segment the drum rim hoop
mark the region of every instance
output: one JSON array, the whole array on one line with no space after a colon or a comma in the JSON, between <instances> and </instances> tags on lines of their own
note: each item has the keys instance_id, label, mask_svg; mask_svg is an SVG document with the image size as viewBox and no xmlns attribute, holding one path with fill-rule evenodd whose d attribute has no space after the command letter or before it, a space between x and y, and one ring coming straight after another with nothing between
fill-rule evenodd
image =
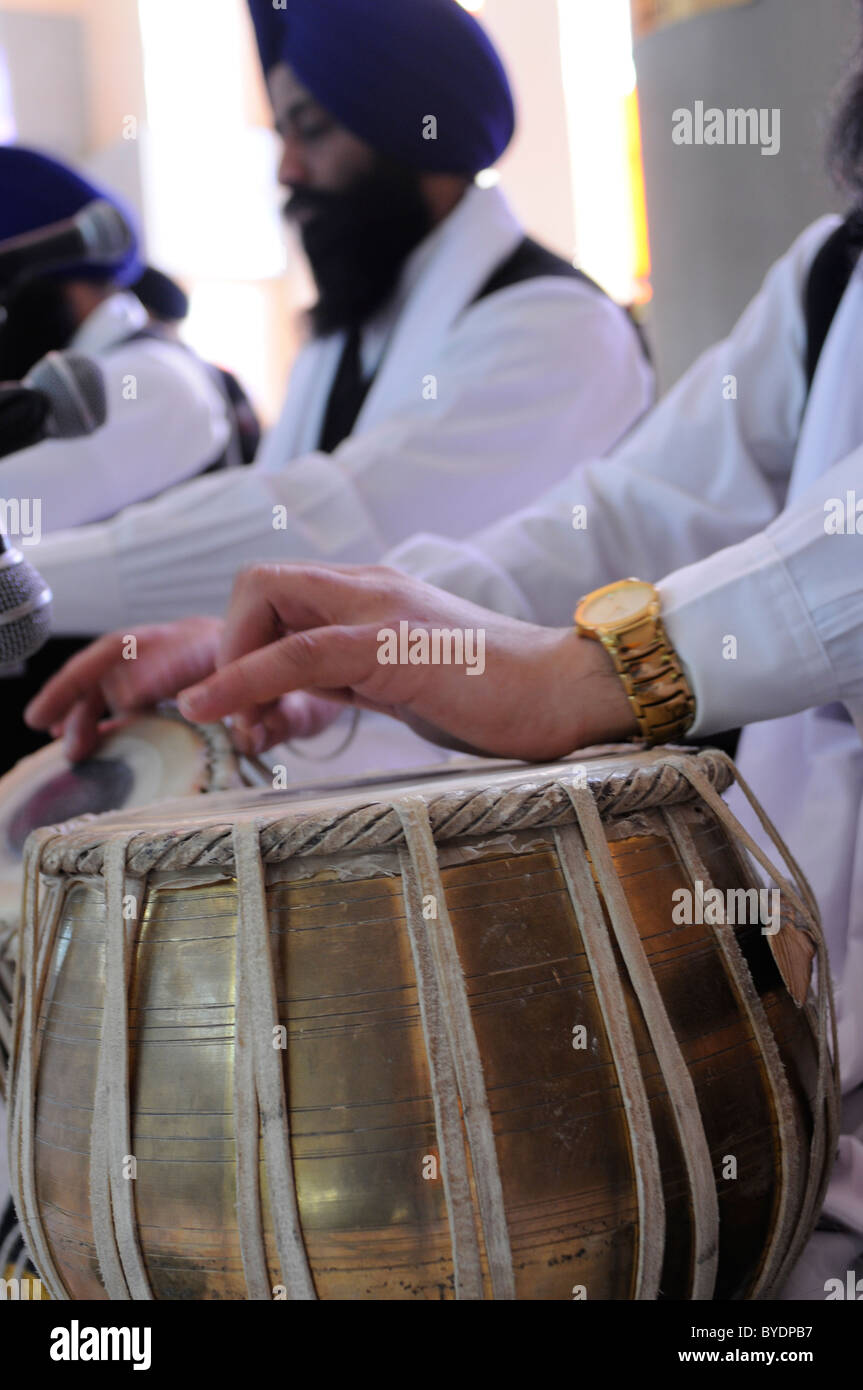
<instances>
[{"instance_id":1,"label":"drum rim hoop","mask_svg":"<svg viewBox=\"0 0 863 1390\"><path fill-rule=\"evenodd\" d=\"M589 762L558 763L526 773L523 781L479 789L451 788L426 794L415 789L412 794L425 803L436 843L508 832L560 826L574 821L572 803L566 792L568 766L586 768L587 784L604 820L620 819L639 811L699 801L698 793L672 760L689 756L716 793L723 794L735 780L735 767L726 754L714 749L668 748L668 758L591 773ZM256 815L263 864L274 866L295 858L404 848L404 831L395 807L400 797L397 793L354 805L342 815L285 809L271 817ZM135 877L166 870L223 869L230 876L234 871L233 820L227 819L198 827L175 830L147 828L128 838L127 869ZM42 848L41 865L43 874L95 876L103 873L106 846L122 832L114 817L105 816L65 824ZM159 808L169 812L171 802L166 800ZM110 828L101 823L112 818Z\"/></svg>"}]
</instances>

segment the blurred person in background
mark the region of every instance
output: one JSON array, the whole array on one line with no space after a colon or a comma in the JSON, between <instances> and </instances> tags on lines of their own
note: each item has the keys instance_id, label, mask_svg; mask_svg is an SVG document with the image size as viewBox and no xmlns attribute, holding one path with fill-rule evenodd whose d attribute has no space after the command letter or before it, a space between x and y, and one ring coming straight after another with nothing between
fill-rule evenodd
<instances>
[{"instance_id":1,"label":"blurred person in background","mask_svg":"<svg viewBox=\"0 0 863 1390\"><path fill-rule=\"evenodd\" d=\"M630 316L570 264L528 237L501 190L475 182L506 151L516 127L512 93L498 54L477 21L453 0L295 0L284 10L265 0L249 1L283 152L279 180L290 195L286 215L301 237L319 295L309 317L309 341L295 363L282 416L264 442L255 467L192 483L109 522L45 540L35 556L55 595L55 617L61 633L76 634L223 610L239 567L260 560L371 561L422 527L463 538L558 480L577 461L606 451L631 428L653 399L653 374ZM379 766L403 760L390 732L384 747L366 755Z\"/></svg>"},{"instance_id":2,"label":"blurred person in background","mask_svg":"<svg viewBox=\"0 0 863 1390\"><path fill-rule=\"evenodd\" d=\"M228 436L225 403L202 364L188 351L149 332L148 313L129 286L142 272L133 216L118 199L62 163L36 151L17 146L1 146L0 151L0 241L39 231L78 215L89 203L103 198L120 210L132 233L127 256L117 265L85 260L24 278L10 288L0 320L0 381L20 381L47 352L65 350L95 358L107 379L108 426L87 437L69 440L47 440L0 460L0 491L4 497L41 498L44 533L107 518L132 502L148 498L209 468L222 456Z\"/></svg>"},{"instance_id":3,"label":"blurred person in background","mask_svg":"<svg viewBox=\"0 0 863 1390\"><path fill-rule=\"evenodd\" d=\"M242 466L254 462L261 440L261 426L254 405L237 377L227 368L214 364L206 364L220 392L226 397L231 428L231 437L226 447L224 460L205 471L214 471L223 463L227 466ZM179 283L163 271L149 265L130 288L148 312L149 332L166 340L182 343L182 327L190 312L189 297Z\"/></svg>"},{"instance_id":4,"label":"blurred person in background","mask_svg":"<svg viewBox=\"0 0 863 1390\"><path fill-rule=\"evenodd\" d=\"M105 199L120 211L130 231L129 248L120 263L101 263L91 259L22 277L5 288L0 319L0 381L19 382L49 352L65 350L96 361L105 379L108 415L106 425L83 438L45 440L0 459L0 495L4 499L29 499L38 509L38 535L107 518L132 502L150 498L209 469L226 466L232 435L229 399L210 371L192 352L150 328L147 311L128 286L142 274L134 217L119 199L56 159L17 145L0 147L0 242L43 230L76 216L94 200ZM19 712L50 675L81 646L80 639L52 640L30 663L24 674L0 676L0 696L17 726L0 751L0 771L45 741L25 730ZM85 622L80 634L92 632Z\"/></svg>"}]
</instances>

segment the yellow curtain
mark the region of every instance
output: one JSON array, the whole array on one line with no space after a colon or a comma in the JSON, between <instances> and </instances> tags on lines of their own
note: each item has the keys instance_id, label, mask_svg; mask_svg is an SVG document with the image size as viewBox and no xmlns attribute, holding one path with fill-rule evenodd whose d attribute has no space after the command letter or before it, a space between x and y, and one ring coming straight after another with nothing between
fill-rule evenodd
<instances>
[{"instance_id":1,"label":"yellow curtain","mask_svg":"<svg viewBox=\"0 0 863 1390\"><path fill-rule=\"evenodd\" d=\"M657 30L670 24L721 8L726 8L754 2L751 0L631 0L633 20L633 31L636 41Z\"/></svg>"}]
</instances>

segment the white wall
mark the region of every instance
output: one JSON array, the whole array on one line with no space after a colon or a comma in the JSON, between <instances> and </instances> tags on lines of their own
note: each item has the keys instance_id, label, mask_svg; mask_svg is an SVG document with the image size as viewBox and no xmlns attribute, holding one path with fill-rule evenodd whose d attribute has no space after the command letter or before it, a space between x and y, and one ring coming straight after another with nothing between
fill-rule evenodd
<instances>
[{"instance_id":1,"label":"white wall","mask_svg":"<svg viewBox=\"0 0 863 1390\"><path fill-rule=\"evenodd\" d=\"M648 324L664 387L669 387L701 350L726 333L760 284L767 269L807 224L825 211L840 210L843 202L826 176L823 154L827 130L826 111L844 65L857 46L859 5L856 0L758 0L754 4L689 19L655 33L636 45L655 294ZM756 147L678 146L671 139L673 111L692 106L700 99L709 107L781 109L781 152L763 157Z\"/></svg>"},{"instance_id":2,"label":"white wall","mask_svg":"<svg viewBox=\"0 0 863 1390\"><path fill-rule=\"evenodd\" d=\"M137 0L0 0L0 43L7 53L19 140L81 165L96 177L108 181L143 213L143 195L138 144L123 137L129 116L142 125L146 114Z\"/></svg>"},{"instance_id":3,"label":"white wall","mask_svg":"<svg viewBox=\"0 0 863 1390\"><path fill-rule=\"evenodd\" d=\"M560 37L557 0L487 0L479 17L500 47L517 94L519 125L515 141L500 165L504 187L531 232L571 259L575 243L572 185L567 120L560 56Z\"/></svg>"}]
</instances>

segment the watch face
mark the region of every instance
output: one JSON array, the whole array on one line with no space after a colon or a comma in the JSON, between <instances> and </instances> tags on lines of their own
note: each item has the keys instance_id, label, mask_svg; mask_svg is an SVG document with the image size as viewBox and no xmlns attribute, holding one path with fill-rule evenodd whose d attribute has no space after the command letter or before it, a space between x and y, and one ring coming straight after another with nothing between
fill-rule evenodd
<instances>
[{"instance_id":1,"label":"watch face","mask_svg":"<svg viewBox=\"0 0 863 1390\"><path fill-rule=\"evenodd\" d=\"M641 613L646 612L654 601L655 596L653 587L646 583L636 581L613 587L609 592L599 594L590 599L583 611L581 619L584 624L591 627L617 626L637 618Z\"/></svg>"}]
</instances>

